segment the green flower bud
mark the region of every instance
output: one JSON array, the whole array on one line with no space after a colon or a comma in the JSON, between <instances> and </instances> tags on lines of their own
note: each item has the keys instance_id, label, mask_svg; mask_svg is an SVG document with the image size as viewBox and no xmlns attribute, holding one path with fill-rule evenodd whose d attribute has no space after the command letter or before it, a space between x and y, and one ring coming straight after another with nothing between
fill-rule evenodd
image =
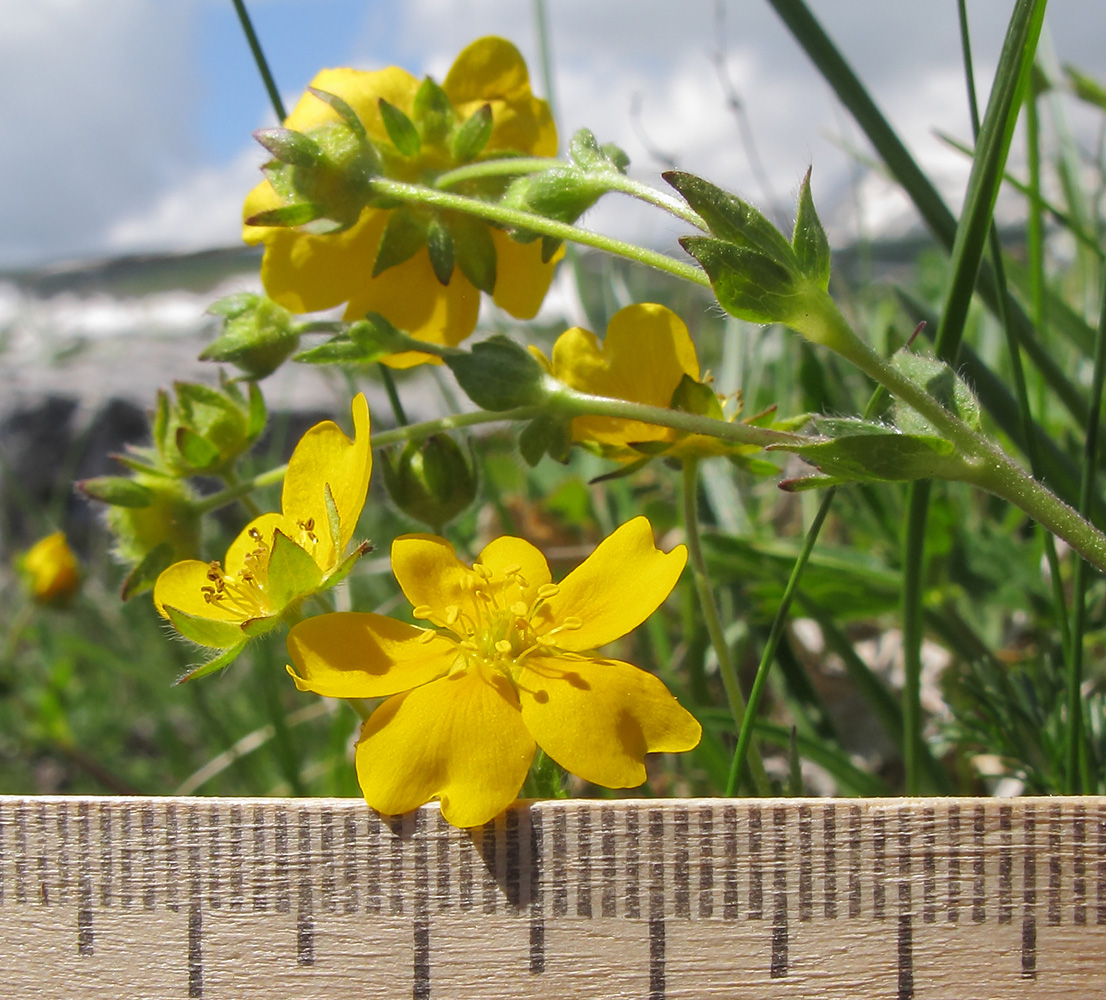
<instances>
[{"instance_id":1,"label":"green flower bud","mask_svg":"<svg viewBox=\"0 0 1106 1000\"><path fill-rule=\"evenodd\" d=\"M199 359L233 363L241 370L245 379L256 380L266 377L278 368L299 347L299 333L291 313L268 298L251 293L243 293L222 299L211 306L208 311L224 317L223 331L220 336L202 352Z\"/></svg>"},{"instance_id":2,"label":"green flower bud","mask_svg":"<svg viewBox=\"0 0 1106 1000\"><path fill-rule=\"evenodd\" d=\"M146 486L132 478L117 476L102 476L76 482L77 489L87 497L110 505L134 508L142 508L150 505L154 498L153 492Z\"/></svg>"},{"instance_id":3,"label":"green flower bud","mask_svg":"<svg viewBox=\"0 0 1106 1000\"><path fill-rule=\"evenodd\" d=\"M422 441L409 443L397 454L387 455L383 464L385 484L392 499L403 512L437 531L472 504L477 493L477 478L474 466L459 445L447 435L434 435Z\"/></svg>"}]
</instances>

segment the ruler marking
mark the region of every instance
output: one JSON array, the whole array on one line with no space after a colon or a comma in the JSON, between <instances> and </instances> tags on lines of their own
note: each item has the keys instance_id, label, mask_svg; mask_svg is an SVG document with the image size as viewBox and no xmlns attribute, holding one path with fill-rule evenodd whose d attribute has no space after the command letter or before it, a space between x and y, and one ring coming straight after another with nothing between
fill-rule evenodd
<instances>
[{"instance_id":1,"label":"ruler marking","mask_svg":"<svg viewBox=\"0 0 1106 1000\"><path fill-rule=\"evenodd\" d=\"M998 887L999 893L998 918L1000 925L1012 922L1013 908L1013 862L1012 839L1012 805L1004 804L999 807L1000 842L998 864Z\"/></svg>"},{"instance_id":2,"label":"ruler marking","mask_svg":"<svg viewBox=\"0 0 1106 1000\"><path fill-rule=\"evenodd\" d=\"M3 905L5 898L5 883L4 872L5 850L5 831L6 827L5 812L3 806L0 806L0 905Z\"/></svg>"},{"instance_id":3,"label":"ruler marking","mask_svg":"<svg viewBox=\"0 0 1106 1000\"><path fill-rule=\"evenodd\" d=\"M1072 922L1077 925L1086 925L1086 873L1085 850L1086 828L1086 808L1078 804L1074 810L1072 822L1072 852L1073 858L1072 887L1073 903Z\"/></svg>"},{"instance_id":4,"label":"ruler marking","mask_svg":"<svg viewBox=\"0 0 1106 1000\"><path fill-rule=\"evenodd\" d=\"M296 859L297 890L296 936L296 958L298 966L313 966L315 961L314 946L314 909L311 855L311 811L305 807L298 810L298 851Z\"/></svg>"},{"instance_id":5,"label":"ruler marking","mask_svg":"<svg viewBox=\"0 0 1106 1000\"><path fill-rule=\"evenodd\" d=\"M639 867L640 847L640 814L637 806L632 804L627 807L625 818L625 825L627 845L625 856L625 875L626 879L625 898L625 917L637 919L641 916L640 897L640 872Z\"/></svg>"},{"instance_id":6,"label":"ruler marking","mask_svg":"<svg viewBox=\"0 0 1106 1000\"><path fill-rule=\"evenodd\" d=\"M413 1000L429 1000L431 993L430 920L429 891L429 850L424 812L420 810L414 813L414 909L413 932Z\"/></svg>"},{"instance_id":7,"label":"ruler marking","mask_svg":"<svg viewBox=\"0 0 1106 1000\"><path fill-rule=\"evenodd\" d=\"M78 804L78 910L77 915L78 937L78 955L83 956L92 956L94 947L92 902L93 896L91 865L91 831L90 802L83 801Z\"/></svg>"},{"instance_id":8,"label":"ruler marking","mask_svg":"<svg viewBox=\"0 0 1106 1000\"><path fill-rule=\"evenodd\" d=\"M566 872L567 844L567 810L557 810L553 816L552 855L552 916L565 916L568 911L568 890Z\"/></svg>"},{"instance_id":9,"label":"ruler marking","mask_svg":"<svg viewBox=\"0 0 1106 1000\"><path fill-rule=\"evenodd\" d=\"M883 920L885 915L886 894L885 889L887 833L886 829L886 817L883 813L877 812L872 815L873 834L872 839L873 858L872 889L873 915L878 920Z\"/></svg>"},{"instance_id":10,"label":"ruler marking","mask_svg":"<svg viewBox=\"0 0 1106 1000\"><path fill-rule=\"evenodd\" d=\"M714 879L714 825L713 806L704 804L698 811L699 838L698 843L699 865L698 917L705 919L711 918L714 911L713 893Z\"/></svg>"},{"instance_id":11,"label":"ruler marking","mask_svg":"<svg viewBox=\"0 0 1106 1000\"><path fill-rule=\"evenodd\" d=\"M69 904L69 885L70 873L68 805L65 801L59 801L56 805L56 826L58 845L57 858L58 902L63 905Z\"/></svg>"},{"instance_id":12,"label":"ruler marking","mask_svg":"<svg viewBox=\"0 0 1106 1000\"><path fill-rule=\"evenodd\" d=\"M617 891L616 887L617 869L615 826L615 812L613 806L605 805L600 808L601 841L600 839L602 885L601 892L601 915L605 918L615 917L617 913Z\"/></svg>"},{"instance_id":13,"label":"ruler marking","mask_svg":"<svg viewBox=\"0 0 1106 1000\"><path fill-rule=\"evenodd\" d=\"M448 910L452 907L451 890L451 870L450 847L452 832L452 828L439 810L436 814L436 888L439 910Z\"/></svg>"},{"instance_id":14,"label":"ruler marking","mask_svg":"<svg viewBox=\"0 0 1106 1000\"><path fill-rule=\"evenodd\" d=\"M973 883L972 922L981 924L985 919L985 822L986 818L984 805L980 804L974 808L973 823Z\"/></svg>"},{"instance_id":15,"label":"ruler marking","mask_svg":"<svg viewBox=\"0 0 1106 1000\"><path fill-rule=\"evenodd\" d=\"M649 866L649 913L648 918L649 940L649 1000L666 1000L666 952L664 847L664 811L650 808L648 816L648 833L652 860Z\"/></svg>"},{"instance_id":16,"label":"ruler marking","mask_svg":"<svg viewBox=\"0 0 1106 1000\"><path fill-rule=\"evenodd\" d=\"M108 802L101 802L99 810L100 860L100 884L99 905L104 908L110 907L113 899L113 848L112 825L112 812Z\"/></svg>"},{"instance_id":17,"label":"ruler marking","mask_svg":"<svg viewBox=\"0 0 1106 1000\"><path fill-rule=\"evenodd\" d=\"M179 911L179 888L181 884L181 874L179 854L179 823L176 803L168 803L166 807L165 820L165 847L167 880L166 885L166 899L169 910L174 913Z\"/></svg>"},{"instance_id":18,"label":"ruler marking","mask_svg":"<svg viewBox=\"0 0 1106 1000\"><path fill-rule=\"evenodd\" d=\"M274 819L274 874L275 908L278 913L289 913L291 909L291 883L289 867L289 822L286 807L280 806L275 810Z\"/></svg>"},{"instance_id":19,"label":"ruler marking","mask_svg":"<svg viewBox=\"0 0 1106 1000\"><path fill-rule=\"evenodd\" d=\"M514 915L519 914L522 903L522 896L520 815L518 809L512 809L505 814L505 862L504 883L507 912Z\"/></svg>"},{"instance_id":20,"label":"ruler marking","mask_svg":"<svg viewBox=\"0 0 1106 1000\"><path fill-rule=\"evenodd\" d=\"M723 808L723 857L724 865L723 888L723 919L728 920L737 920L739 915L739 900L737 862L737 835L738 827L736 806L728 805Z\"/></svg>"},{"instance_id":21,"label":"ruler marking","mask_svg":"<svg viewBox=\"0 0 1106 1000\"><path fill-rule=\"evenodd\" d=\"M229 811L229 848L230 870L230 908L238 912L244 907L245 882L243 841L244 837L244 824L243 811L240 804L231 804Z\"/></svg>"},{"instance_id":22,"label":"ruler marking","mask_svg":"<svg viewBox=\"0 0 1106 1000\"><path fill-rule=\"evenodd\" d=\"M577 828L577 886L576 915L580 917L592 918L592 900L591 877L592 873L591 856L591 809L585 805L576 810Z\"/></svg>"},{"instance_id":23,"label":"ruler marking","mask_svg":"<svg viewBox=\"0 0 1106 1000\"><path fill-rule=\"evenodd\" d=\"M1048 863L1049 869L1047 923L1053 927L1061 923L1061 812L1060 805L1055 805L1049 811L1048 838Z\"/></svg>"},{"instance_id":24,"label":"ruler marking","mask_svg":"<svg viewBox=\"0 0 1106 1000\"><path fill-rule=\"evenodd\" d=\"M946 918L948 922L955 923L959 920L960 882L960 857L959 853L960 807L953 803L949 808L947 818L948 853L947 900Z\"/></svg>"},{"instance_id":25,"label":"ruler marking","mask_svg":"<svg viewBox=\"0 0 1106 1000\"><path fill-rule=\"evenodd\" d=\"M155 840L156 819L153 804L146 801L141 807L140 818L144 877L143 884L142 905L144 910L151 911L156 908L156 880L157 866Z\"/></svg>"},{"instance_id":26,"label":"ruler marking","mask_svg":"<svg viewBox=\"0 0 1106 1000\"><path fill-rule=\"evenodd\" d=\"M209 839L208 854L208 902L211 909L218 910L222 908L221 849L221 811L218 804L213 802L209 807L208 814L208 835Z\"/></svg>"},{"instance_id":27,"label":"ruler marking","mask_svg":"<svg viewBox=\"0 0 1106 1000\"><path fill-rule=\"evenodd\" d=\"M773 881L774 899L771 944L770 977L774 979L785 977L788 973L788 943L789 933L788 920L787 865L788 859L786 830L787 810L782 807L775 807L773 811L774 843L773 860Z\"/></svg>"},{"instance_id":28,"label":"ruler marking","mask_svg":"<svg viewBox=\"0 0 1106 1000\"><path fill-rule=\"evenodd\" d=\"M861 808L857 805L851 805L850 809L849 824L849 909L848 914L849 918L860 917L862 910L861 855Z\"/></svg>"},{"instance_id":29,"label":"ruler marking","mask_svg":"<svg viewBox=\"0 0 1106 1000\"><path fill-rule=\"evenodd\" d=\"M1097 903L1096 924L1106 924L1106 806L1099 806L1098 823L1097 852L1098 856L1097 873Z\"/></svg>"},{"instance_id":30,"label":"ruler marking","mask_svg":"<svg viewBox=\"0 0 1106 1000\"><path fill-rule=\"evenodd\" d=\"M1025 849L1023 860L1023 915L1021 941L1021 974L1023 978L1036 978L1036 856L1035 833L1035 814L1032 806L1027 806L1023 822L1023 838Z\"/></svg>"},{"instance_id":31,"label":"ruler marking","mask_svg":"<svg viewBox=\"0 0 1106 1000\"><path fill-rule=\"evenodd\" d=\"M922 896L922 923L930 924L936 922L936 893L937 871L936 846L936 827L935 812L932 807L927 807L923 810L922 825L922 855L923 873Z\"/></svg>"},{"instance_id":32,"label":"ruler marking","mask_svg":"<svg viewBox=\"0 0 1106 1000\"><path fill-rule=\"evenodd\" d=\"M823 914L826 919L836 919L838 914L837 903L836 821L836 805L832 802L823 804L823 865L824 869L823 890Z\"/></svg>"},{"instance_id":33,"label":"ruler marking","mask_svg":"<svg viewBox=\"0 0 1106 1000\"><path fill-rule=\"evenodd\" d=\"M543 909L542 874L542 861L544 853L543 813L532 806L529 811L530 821L529 855L530 901L529 971L531 975L539 975L545 972L545 933Z\"/></svg>"},{"instance_id":34,"label":"ruler marking","mask_svg":"<svg viewBox=\"0 0 1106 1000\"><path fill-rule=\"evenodd\" d=\"M760 855L762 843L762 818L760 806L753 806L749 808L748 824L749 884L749 911L746 919L761 920L763 915L763 887Z\"/></svg>"},{"instance_id":35,"label":"ruler marking","mask_svg":"<svg viewBox=\"0 0 1106 1000\"><path fill-rule=\"evenodd\" d=\"M911 876L912 863L911 850L911 833L908 812L904 809L899 812L898 861L898 926L897 949L898 981L897 1000L914 1000L914 987L912 891Z\"/></svg>"},{"instance_id":36,"label":"ruler marking","mask_svg":"<svg viewBox=\"0 0 1106 1000\"><path fill-rule=\"evenodd\" d=\"M813 916L813 822L811 806L802 803L799 808L799 918L800 922L810 921Z\"/></svg>"},{"instance_id":37,"label":"ruler marking","mask_svg":"<svg viewBox=\"0 0 1106 1000\"><path fill-rule=\"evenodd\" d=\"M265 863L265 844L266 822L264 808L259 804L252 809L252 846L253 880L252 909L256 912L262 912L268 909L268 900L266 892Z\"/></svg>"},{"instance_id":38,"label":"ruler marking","mask_svg":"<svg viewBox=\"0 0 1106 1000\"><path fill-rule=\"evenodd\" d=\"M356 914L360 908L358 876L359 872L357 848L357 816L353 808L345 811L342 821L343 840L342 851L343 884L344 890L343 912L348 915Z\"/></svg>"},{"instance_id":39,"label":"ruler marking","mask_svg":"<svg viewBox=\"0 0 1106 1000\"><path fill-rule=\"evenodd\" d=\"M334 816L333 808L325 807L320 810L320 880L319 893L320 911L325 914L336 913L336 858Z\"/></svg>"},{"instance_id":40,"label":"ruler marking","mask_svg":"<svg viewBox=\"0 0 1106 1000\"><path fill-rule=\"evenodd\" d=\"M684 807L676 807L673 816L673 874L674 916L690 918L690 865L689 820L688 810Z\"/></svg>"},{"instance_id":41,"label":"ruler marking","mask_svg":"<svg viewBox=\"0 0 1106 1000\"><path fill-rule=\"evenodd\" d=\"M36 863L38 886L37 898L40 905L47 906L50 901L47 850L47 831L48 823L46 806L45 802L39 802L36 811L36 836L38 848Z\"/></svg>"},{"instance_id":42,"label":"ruler marking","mask_svg":"<svg viewBox=\"0 0 1106 1000\"><path fill-rule=\"evenodd\" d=\"M387 826L391 833L389 840L389 855L390 859L389 872L390 887L389 898L389 916L402 916L404 912L403 873L403 815L392 815L384 818Z\"/></svg>"},{"instance_id":43,"label":"ruler marking","mask_svg":"<svg viewBox=\"0 0 1106 1000\"><path fill-rule=\"evenodd\" d=\"M25 802L21 801L16 804L15 811L15 839L14 860L15 882L15 899L18 904L25 904L27 900L27 806Z\"/></svg>"},{"instance_id":44,"label":"ruler marking","mask_svg":"<svg viewBox=\"0 0 1106 1000\"><path fill-rule=\"evenodd\" d=\"M203 997L202 914L202 881L200 847L201 838L199 808L193 804L187 809L187 832L188 904L188 995L190 999Z\"/></svg>"},{"instance_id":45,"label":"ruler marking","mask_svg":"<svg viewBox=\"0 0 1106 1000\"><path fill-rule=\"evenodd\" d=\"M132 846L133 818L133 808L128 802L120 807L120 847L119 851L120 865L120 905L127 909L132 905L133 897L134 853Z\"/></svg>"},{"instance_id":46,"label":"ruler marking","mask_svg":"<svg viewBox=\"0 0 1106 1000\"><path fill-rule=\"evenodd\" d=\"M381 875L381 840L383 823L378 813L370 812L368 817L366 869L366 913L380 914L382 908Z\"/></svg>"},{"instance_id":47,"label":"ruler marking","mask_svg":"<svg viewBox=\"0 0 1106 1000\"><path fill-rule=\"evenodd\" d=\"M478 833L480 848L480 856L483 862L481 882L482 890L482 913L493 914L497 911L498 897L498 887L496 877L498 870L498 856L499 838L497 832L498 818L486 822Z\"/></svg>"}]
</instances>

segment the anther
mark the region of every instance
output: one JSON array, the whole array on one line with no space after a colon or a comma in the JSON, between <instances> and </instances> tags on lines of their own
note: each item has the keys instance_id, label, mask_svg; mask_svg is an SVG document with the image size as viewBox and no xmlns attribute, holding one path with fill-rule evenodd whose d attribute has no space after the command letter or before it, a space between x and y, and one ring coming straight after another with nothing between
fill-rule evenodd
<instances>
[{"instance_id":1,"label":"anther","mask_svg":"<svg viewBox=\"0 0 1106 1000\"><path fill-rule=\"evenodd\" d=\"M529 610L529 609L525 602L520 601L513 604L510 609L511 613L520 618L525 619Z\"/></svg>"},{"instance_id":2,"label":"anther","mask_svg":"<svg viewBox=\"0 0 1106 1000\"><path fill-rule=\"evenodd\" d=\"M522 569L521 565L513 564L504 568L503 573L505 577L512 577L520 574Z\"/></svg>"},{"instance_id":3,"label":"anther","mask_svg":"<svg viewBox=\"0 0 1106 1000\"><path fill-rule=\"evenodd\" d=\"M505 639L500 639L495 644L495 649L500 653L505 655L511 652L511 643Z\"/></svg>"},{"instance_id":4,"label":"anther","mask_svg":"<svg viewBox=\"0 0 1106 1000\"><path fill-rule=\"evenodd\" d=\"M473 565L473 571L486 581L491 579L492 573L490 569L478 562Z\"/></svg>"},{"instance_id":5,"label":"anther","mask_svg":"<svg viewBox=\"0 0 1106 1000\"><path fill-rule=\"evenodd\" d=\"M583 621L577 617L571 616L566 618L560 623L560 627L565 630L576 630L582 628Z\"/></svg>"},{"instance_id":6,"label":"anther","mask_svg":"<svg viewBox=\"0 0 1106 1000\"><path fill-rule=\"evenodd\" d=\"M538 588L537 594L539 598L545 600L557 595L560 589L558 585L550 583L551 584L545 584Z\"/></svg>"},{"instance_id":7,"label":"anther","mask_svg":"<svg viewBox=\"0 0 1106 1000\"><path fill-rule=\"evenodd\" d=\"M457 620L460 614L460 608L454 604L447 607L446 612L445 621L448 626L452 626Z\"/></svg>"},{"instance_id":8,"label":"anther","mask_svg":"<svg viewBox=\"0 0 1106 1000\"><path fill-rule=\"evenodd\" d=\"M431 607L426 605L421 605L416 607L412 611L412 615L415 619L422 620L429 619L433 614Z\"/></svg>"},{"instance_id":9,"label":"anther","mask_svg":"<svg viewBox=\"0 0 1106 1000\"><path fill-rule=\"evenodd\" d=\"M426 644L432 641L437 635L436 631L432 629L424 629L421 633L418 639L419 643Z\"/></svg>"}]
</instances>

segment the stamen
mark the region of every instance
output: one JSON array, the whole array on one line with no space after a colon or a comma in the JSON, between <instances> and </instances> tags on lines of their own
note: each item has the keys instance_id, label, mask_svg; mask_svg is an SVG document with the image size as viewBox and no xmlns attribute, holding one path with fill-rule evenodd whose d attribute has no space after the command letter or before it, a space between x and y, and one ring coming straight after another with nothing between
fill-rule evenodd
<instances>
[{"instance_id":1,"label":"stamen","mask_svg":"<svg viewBox=\"0 0 1106 1000\"><path fill-rule=\"evenodd\" d=\"M417 641L423 644L428 644L438 635L434 629L424 629L421 633Z\"/></svg>"},{"instance_id":2,"label":"stamen","mask_svg":"<svg viewBox=\"0 0 1106 1000\"><path fill-rule=\"evenodd\" d=\"M577 617L571 616L566 618L561 622L560 627L561 629L571 631L580 629L583 624L582 620Z\"/></svg>"},{"instance_id":3,"label":"stamen","mask_svg":"<svg viewBox=\"0 0 1106 1000\"><path fill-rule=\"evenodd\" d=\"M505 639L500 639L495 644L495 649L502 654L506 655L511 652L511 643Z\"/></svg>"},{"instance_id":4,"label":"stamen","mask_svg":"<svg viewBox=\"0 0 1106 1000\"><path fill-rule=\"evenodd\" d=\"M492 578L492 571L481 563L478 562L473 565L473 571L483 579L483 580L488 581Z\"/></svg>"},{"instance_id":5,"label":"stamen","mask_svg":"<svg viewBox=\"0 0 1106 1000\"><path fill-rule=\"evenodd\" d=\"M559 585L550 583L551 584L545 584L538 588L537 594L540 599L545 600L557 595L560 590Z\"/></svg>"},{"instance_id":6,"label":"stamen","mask_svg":"<svg viewBox=\"0 0 1106 1000\"><path fill-rule=\"evenodd\" d=\"M412 611L412 616L418 620L426 620L431 618L433 613L431 607L426 605L421 605L416 607Z\"/></svg>"},{"instance_id":7,"label":"stamen","mask_svg":"<svg viewBox=\"0 0 1106 1000\"><path fill-rule=\"evenodd\" d=\"M505 577L513 577L521 574L522 565L513 564L512 565L504 568L503 573Z\"/></svg>"},{"instance_id":8,"label":"stamen","mask_svg":"<svg viewBox=\"0 0 1106 1000\"><path fill-rule=\"evenodd\" d=\"M528 607L524 602L520 601L513 604L510 609L512 613L519 618L525 619L530 609Z\"/></svg>"},{"instance_id":9,"label":"stamen","mask_svg":"<svg viewBox=\"0 0 1106 1000\"><path fill-rule=\"evenodd\" d=\"M447 607L446 612L445 621L448 626L454 626L460 615L460 607L455 605L451 605Z\"/></svg>"}]
</instances>

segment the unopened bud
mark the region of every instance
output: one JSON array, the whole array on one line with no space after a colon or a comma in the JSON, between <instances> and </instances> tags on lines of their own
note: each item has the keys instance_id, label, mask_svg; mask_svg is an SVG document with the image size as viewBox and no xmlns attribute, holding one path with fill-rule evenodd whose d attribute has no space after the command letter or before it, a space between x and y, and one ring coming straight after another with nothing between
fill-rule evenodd
<instances>
[{"instance_id":1,"label":"unopened bud","mask_svg":"<svg viewBox=\"0 0 1106 1000\"><path fill-rule=\"evenodd\" d=\"M70 547L64 533L59 531L40 540L18 560L18 567L22 574L26 585L34 601L45 604L64 604L77 592L80 582L80 567L76 556Z\"/></svg>"},{"instance_id":2,"label":"unopened bud","mask_svg":"<svg viewBox=\"0 0 1106 1000\"><path fill-rule=\"evenodd\" d=\"M453 439L445 435L434 435L422 441L408 443L395 459L389 456L383 464L385 481L389 494L398 507L411 517L437 530L468 508L476 498L477 480L475 469L462 449Z\"/></svg>"},{"instance_id":3,"label":"unopened bud","mask_svg":"<svg viewBox=\"0 0 1106 1000\"><path fill-rule=\"evenodd\" d=\"M278 368L299 347L299 336L291 313L268 298L250 293L243 293L218 302L208 310L225 317L222 334L202 352L199 359L233 363L242 371L245 379L256 380L266 377Z\"/></svg>"}]
</instances>

